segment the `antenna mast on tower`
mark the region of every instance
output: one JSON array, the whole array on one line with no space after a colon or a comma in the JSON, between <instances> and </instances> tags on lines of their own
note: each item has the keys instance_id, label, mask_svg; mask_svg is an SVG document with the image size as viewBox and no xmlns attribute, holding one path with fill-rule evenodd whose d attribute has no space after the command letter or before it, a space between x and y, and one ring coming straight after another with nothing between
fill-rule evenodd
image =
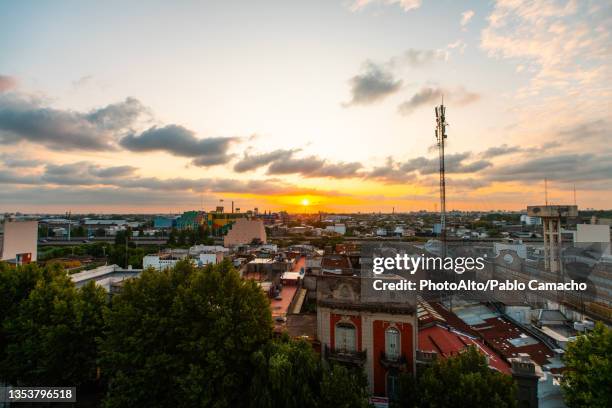
<instances>
[{"instance_id":1,"label":"antenna mast on tower","mask_svg":"<svg viewBox=\"0 0 612 408\"><path fill-rule=\"evenodd\" d=\"M445 170L445 158L444 154L445 144L445 140L447 137L445 129L447 124L445 118L445 108L442 101L441 105L435 108L436 122L436 128L435 133L439 154L439 169L440 179L439 183L440 187L440 211L441 235L443 256L446 256L446 193Z\"/></svg>"}]
</instances>

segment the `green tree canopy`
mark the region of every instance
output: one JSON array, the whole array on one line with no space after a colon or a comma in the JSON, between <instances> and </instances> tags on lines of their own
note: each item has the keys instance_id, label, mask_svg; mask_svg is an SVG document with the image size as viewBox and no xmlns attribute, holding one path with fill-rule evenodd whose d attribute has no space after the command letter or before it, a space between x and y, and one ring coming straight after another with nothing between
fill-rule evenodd
<instances>
[{"instance_id":1,"label":"green tree canopy","mask_svg":"<svg viewBox=\"0 0 612 408\"><path fill-rule=\"evenodd\" d=\"M237 406L246 404L251 370L250 356L271 338L272 324L268 301L256 283L241 279L229 262L199 270L187 262L180 262L176 267L162 272L147 270L137 279L126 282L121 293L113 298L112 308L107 317L107 328L102 346L101 363L104 375L109 378L109 390L106 405L110 407L131 406L163 407L168 406Z\"/></svg>"},{"instance_id":2,"label":"green tree canopy","mask_svg":"<svg viewBox=\"0 0 612 408\"><path fill-rule=\"evenodd\" d=\"M343 408L368 407L367 380L362 370L355 370L339 365L328 366L322 363L320 356L315 353L310 345L303 341L291 341L287 337L277 341L271 342L254 354L253 358L255 369L250 388L250 407L255 408L298 408L302 407L327 408Z\"/></svg>"},{"instance_id":3,"label":"green tree canopy","mask_svg":"<svg viewBox=\"0 0 612 408\"><path fill-rule=\"evenodd\" d=\"M439 359L424 371L418 381L419 407L441 408L446 407L516 407L516 386L512 377L492 370L488 366L484 357L473 347L469 347L466 351L455 357L444 359Z\"/></svg>"},{"instance_id":4,"label":"green tree canopy","mask_svg":"<svg viewBox=\"0 0 612 408\"><path fill-rule=\"evenodd\" d=\"M0 358L0 370L4 380L16 385L53 385L78 386L93 381L96 376L96 362L97 354L96 339L101 333L103 325L103 312L106 306L106 295L103 289L95 287L93 283L77 290L68 276L57 264L41 269L34 264L16 268L4 267L0 270L0 285L4 293L8 293L12 306L2 303L3 314L2 325L2 354Z\"/></svg>"},{"instance_id":5,"label":"green tree canopy","mask_svg":"<svg viewBox=\"0 0 612 408\"><path fill-rule=\"evenodd\" d=\"M563 358L567 368L562 379L562 385L565 401L569 407L612 407L612 330L598 322L593 331L580 336L574 341L569 343Z\"/></svg>"}]
</instances>

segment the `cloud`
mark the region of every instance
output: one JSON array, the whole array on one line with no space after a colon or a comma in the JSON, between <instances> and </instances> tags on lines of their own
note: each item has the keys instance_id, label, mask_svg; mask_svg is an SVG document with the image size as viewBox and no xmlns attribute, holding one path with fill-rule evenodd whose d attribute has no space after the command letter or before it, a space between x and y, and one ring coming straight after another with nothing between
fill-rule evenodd
<instances>
[{"instance_id":1,"label":"cloud","mask_svg":"<svg viewBox=\"0 0 612 408\"><path fill-rule=\"evenodd\" d=\"M365 62L362 74L355 76L350 80L352 97L351 101L345 104L345 106L365 105L380 101L399 90L402 84L402 80L395 80L392 73L387 69L370 61Z\"/></svg>"},{"instance_id":2,"label":"cloud","mask_svg":"<svg viewBox=\"0 0 612 408\"><path fill-rule=\"evenodd\" d=\"M531 74L529 85L520 92L530 95L538 94L546 88L554 88L565 93L583 94L588 98L593 98L595 94L606 93L599 84L609 81L611 70L609 57L612 50L609 34L612 30L612 6L607 2L596 4L590 2L570 1L507 1L497 0L487 20L488 24L481 33L481 46L490 56L515 60L512 62L528 67ZM572 97L572 106L577 103Z\"/></svg>"},{"instance_id":3,"label":"cloud","mask_svg":"<svg viewBox=\"0 0 612 408\"><path fill-rule=\"evenodd\" d=\"M110 104L103 108L91 111L84 117L90 122L96 124L99 128L115 131L128 128L133 124L144 114L150 114L149 109L144 106L140 101L132 97L128 97L124 101L114 104Z\"/></svg>"},{"instance_id":4,"label":"cloud","mask_svg":"<svg viewBox=\"0 0 612 408\"><path fill-rule=\"evenodd\" d=\"M0 159L4 164L5 166L15 168L28 168L35 167L41 165L41 161L34 159L26 159L17 157L13 154L2 153L0 155Z\"/></svg>"},{"instance_id":5,"label":"cloud","mask_svg":"<svg viewBox=\"0 0 612 408\"><path fill-rule=\"evenodd\" d=\"M375 166L372 170L365 174L366 178L375 180L390 184L403 184L410 181L413 181L415 177L412 171L400 169L400 163L394 161L393 157L388 157L385 164L381 166Z\"/></svg>"},{"instance_id":6,"label":"cloud","mask_svg":"<svg viewBox=\"0 0 612 408\"><path fill-rule=\"evenodd\" d=\"M500 156L520 152L524 150L518 146L510 146L506 144L502 144L504 145L489 148L480 154L484 158L492 158Z\"/></svg>"},{"instance_id":7,"label":"cloud","mask_svg":"<svg viewBox=\"0 0 612 408\"><path fill-rule=\"evenodd\" d=\"M16 87L17 83L17 82L15 78L10 76L0 75L0 93L5 92L12 89Z\"/></svg>"},{"instance_id":8,"label":"cloud","mask_svg":"<svg viewBox=\"0 0 612 408\"><path fill-rule=\"evenodd\" d=\"M529 159L516 163L509 164L492 170L487 173L487 178L496 181L539 181L545 178L567 183L579 181L608 181L612 180L612 154L595 154L589 153L581 154L571 153L569 154L563 154L551 155Z\"/></svg>"},{"instance_id":9,"label":"cloud","mask_svg":"<svg viewBox=\"0 0 612 408\"><path fill-rule=\"evenodd\" d=\"M589 120L574 124L570 126L566 126L559 130L555 136L556 141L562 141L568 143L575 143L584 144L587 139L589 143L598 144L602 147L608 145L612 139L612 129L610 121L605 119L596 119L594 120Z\"/></svg>"},{"instance_id":10,"label":"cloud","mask_svg":"<svg viewBox=\"0 0 612 408\"><path fill-rule=\"evenodd\" d=\"M399 55L391 58L388 65L393 67L406 65L412 68L418 68L427 66L436 61L441 61L446 60L447 54L444 50L418 49L410 48Z\"/></svg>"},{"instance_id":11,"label":"cloud","mask_svg":"<svg viewBox=\"0 0 612 408\"><path fill-rule=\"evenodd\" d=\"M410 114L423 105L435 105L442 100L443 95L447 101L450 101L459 106L463 106L474 102L481 98L478 93L468 91L464 88L460 87L453 89L444 89L436 87L423 87L407 101L405 101L398 106L398 112L403 115L408 115Z\"/></svg>"},{"instance_id":12,"label":"cloud","mask_svg":"<svg viewBox=\"0 0 612 408\"><path fill-rule=\"evenodd\" d=\"M234 165L234 171L240 173L254 170L260 167L262 167L276 161L289 159L293 154L299 151L298 149L287 150L279 149L271 152L258 154L245 154L243 158Z\"/></svg>"},{"instance_id":13,"label":"cloud","mask_svg":"<svg viewBox=\"0 0 612 408\"><path fill-rule=\"evenodd\" d=\"M74 81L72 81L72 84L74 88L78 88L86 86L93 80L93 76L91 75L86 75Z\"/></svg>"},{"instance_id":14,"label":"cloud","mask_svg":"<svg viewBox=\"0 0 612 408\"><path fill-rule=\"evenodd\" d=\"M461 19L460 23L462 27L463 27L467 26L475 14L476 13L472 10L467 10L461 13Z\"/></svg>"},{"instance_id":15,"label":"cloud","mask_svg":"<svg viewBox=\"0 0 612 408\"><path fill-rule=\"evenodd\" d=\"M105 167L85 162L77 162L66 164L47 164L41 178L44 183L48 183L62 185L98 185L113 184L117 183L119 179L131 177L135 177L134 172L138 169L128 165Z\"/></svg>"},{"instance_id":16,"label":"cloud","mask_svg":"<svg viewBox=\"0 0 612 408\"><path fill-rule=\"evenodd\" d=\"M197 139L194 132L182 126L176 125L168 125L163 127L152 127L138 135L130 134L124 137L120 141L120 145L128 150L135 152L140 152L163 151L177 156L193 158L192 164L199 166L208 166L226 163L233 157L227 153L231 144L239 140L239 138L233 137L218 137L201 139Z\"/></svg>"},{"instance_id":17,"label":"cloud","mask_svg":"<svg viewBox=\"0 0 612 408\"><path fill-rule=\"evenodd\" d=\"M464 163L473 155L469 152L461 152L463 153L447 154L445 156L445 169L446 173L475 173L488 167L492 166L492 162L485 160L478 160L468 163ZM436 173L439 171L439 158L434 158L430 159L423 157L418 157L401 164L400 169L405 172L417 171L421 174L424 175Z\"/></svg>"},{"instance_id":18,"label":"cloud","mask_svg":"<svg viewBox=\"0 0 612 408\"><path fill-rule=\"evenodd\" d=\"M309 156L302 158L291 158L274 162L269 166L267 174L276 175L280 175L297 173L308 174L320 169L324 165L325 161L314 156Z\"/></svg>"},{"instance_id":19,"label":"cloud","mask_svg":"<svg viewBox=\"0 0 612 408\"><path fill-rule=\"evenodd\" d=\"M114 150L117 134L130 126L146 110L141 103L133 98L128 98L122 102L84 113L67 110L61 110L43 106L39 100L21 95L8 95L0 95L0 141L9 144L25 141L41 144L51 149L61 151L84 150L97 151Z\"/></svg>"},{"instance_id":20,"label":"cloud","mask_svg":"<svg viewBox=\"0 0 612 408\"><path fill-rule=\"evenodd\" d=\"M424 87L410 98L409 100L405 101L398 106L398 112L404 115L410 115L414 110L423 105L431 105L432 103L436 103L441 100L443 95L443 91L438 88Z\"/></svg>"},{"instance_id":21,"label":"cloud","mask_svg":"<svg viewBox=\"0 0 612 408\"><path fill-rule=\"evenodd\" d=\"M350 178L359 176L358 171L364 166L360 163L356 162L339 162L337 163L326 163L318 169L312 172L307 174L308 177L326 177L339 179L342 178Z\"/></svg>"},{"instance_id":22,"label":"cloud","mask_svg":"<svg viewBox=\"0 0 612 408\"><path fill-rule=\"evenodd\" d=\"M355 0L350 7L351 11L359 11L363 9L369 5L379 3L386 5L391 5L398 4L403 10L407 12L412 10L417 9L421 6L422 2L421 0Z\"/></svg>"},{"instance_id":23,"label":"cloud","mask_svg":"<svg viewBox=\"0 0 612 408\"><path fill-rule=\"evenodd\" d=\"M0 184L19 184L34 185L42 183L40 177L36 175L32 175L24 174L21 172L16 172L12 170L6 169L0 169ZM4 188L0 190L1 192Z\"/></svg>"},{"instance_id":24,"label":"cloud","mask_svg":"<svg viewBox=\"0 0 612 408\"><path fill-rule=\"evenodd\" d=\"M268 166L267 174L274 175L300 174L305 177L340 178L344 178L359 177L358 171L364 166L360 163L354 162L347 163L343 162L332 163L314 156L309 156L301 158L295 158L294 154L300 151L297 149L287 150L279 149L268 153L254 154L245 154L243 158L234 165L234 170L238 172L244 172L254 170L261 167Z\"/></svg>"},{"instance_id":25,"label":"cloud","mask_svg":"<svg viewBox=\"0 0 612 408\"><path fill-rule=\"evenodd\" d=\"M467 48L467 44L463 41L461 40L457 40L452 43L448 44L447 47L449 50L453 50L456 49L462 54L464 53L466 48Z\"/></svg>"}]
</instances>

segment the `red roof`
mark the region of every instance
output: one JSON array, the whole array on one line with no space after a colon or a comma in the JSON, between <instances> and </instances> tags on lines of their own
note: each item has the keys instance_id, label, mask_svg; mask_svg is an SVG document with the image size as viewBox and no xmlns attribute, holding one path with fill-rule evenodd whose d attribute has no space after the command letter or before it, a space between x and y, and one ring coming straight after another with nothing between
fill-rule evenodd
<instances>
[{"instance_id":1,"label":"red roof","mask_svg":"<svg viewBox=\"0 0 612 408\"><path fill-rule=\"evenodd\" d=\"M554 353L543 343L522 330L517 326L511 322L501 317L487 318L483 324L471 326L490 346L506 358L518 357L519 353L527 353L536 364L543 365L549 363L548 359L554 356ZM516 341L514 345L510 340Z\"/></svg>"},{"instance_id":2,"label":"red roof","mask_svg":"<svg viewBox=\"0 0 612 408\"><path fill-rule=\"evenodd\" d=\"M474 346L484 355L488 357L488 362L489 366L499 371L507 374L511 373L510 365L499 357L488 347L481 341L468 335L449 328L437 325L433 325L419 330L418 339L418 346L419 350L427 352L437 352L439 356L446 358L456 355L470 346Z\"/></svg>"}]
</instances>

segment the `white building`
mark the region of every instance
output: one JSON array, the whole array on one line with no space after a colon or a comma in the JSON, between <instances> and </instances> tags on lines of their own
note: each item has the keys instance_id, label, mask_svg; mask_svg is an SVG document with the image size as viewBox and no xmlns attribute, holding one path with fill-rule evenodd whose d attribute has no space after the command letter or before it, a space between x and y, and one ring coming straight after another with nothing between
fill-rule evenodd
<instances>
[{"instance_id":1,"label":"white building","mask_svg":"<svg viewBox=\"0 0 612 408\"><path fill-rule=\"evenodd\" d=\"M539 217L530 216L526 214L521 214L520 218L520 222L523 224L528 225L541 225L543 220Z\"/></svg>"},{"instance_id":2,"label":"white building","mask_svg":"<svg viewBox=\"0 0 612 408\"><path fill-rule=\"evenodd\" d=\"M599 251L605 255L611 255L610 226L602 224L578 224L576 231L572 231L574 238L573 237L574 244L578 247L589 248L591 247ZM564 230L566 233L571 231Z\"/></svg>"},{"instance_id":3,"label":"white building","mask_svg":"<svg viewBox=\"0 0 612 408\"><path fill-rule=\"evenodd\" d=\"M0 248L1 260L9 261L13 261L17 263L25 263L37 261L38 225L38 221L13 221L6 219L3 225L3 234L0 243Z\"/></svg>"}]
</instances>

